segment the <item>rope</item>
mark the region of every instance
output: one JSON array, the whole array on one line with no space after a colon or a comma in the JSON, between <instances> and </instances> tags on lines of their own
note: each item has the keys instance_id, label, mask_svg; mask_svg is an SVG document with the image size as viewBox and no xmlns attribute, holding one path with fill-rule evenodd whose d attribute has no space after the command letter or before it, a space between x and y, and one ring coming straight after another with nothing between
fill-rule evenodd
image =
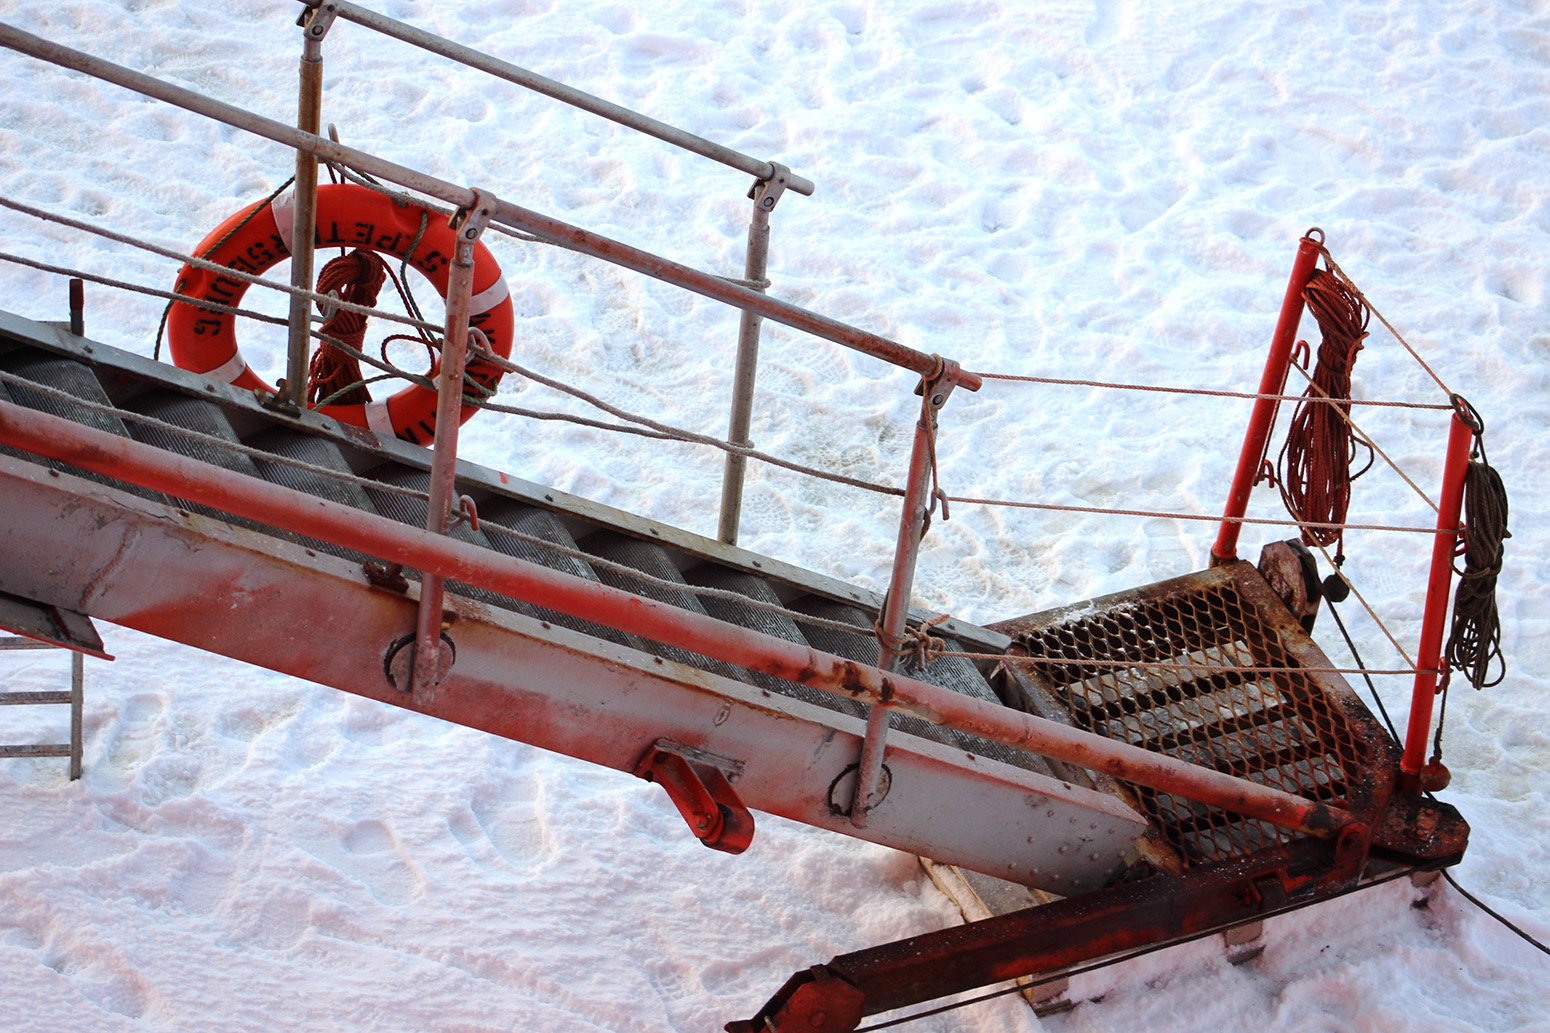
<instances>
[{"instance_id":1,"label":"rope","mask_svg":"<svg viewBox=\"0 0 1550 1033\"><path fill-rule=\"evenodd\" d=\"M1440 506L1400 466L1357 425L1348 412L1336 407L1333 411L1339 414L1341 419L1345 421L1360 444L1370 449L1390 467L1413 492L1435 512L1440 511ZM1301 366L1293 362L1290 368L1295 370L1312 385L1312 376ZM1307 401L1332 402L1336 399L1313 398L1303 395ZM1436 409L1446 408L1451 412L1453 405L1444 407L1427 405L1416 408ZM1359 399L1347 399L1353 404L1365 404Z\"/></svg>"},{"instance_id":2,"label":"rope","mask_svg":"<svg viewBox=\"0 0 1550 1033\"><path fill-rule=\"evenodd\" d=\"M1476 433L1471 459L1466 470L1464 500L1466 518L1464 534L1464 564L1454 601L1451 632L1446 647L1447 663L1466 674L1471 685L1477 690L1499 684L1505 678L1505 662L1501 649L1501 630L1496 599L1496 582L1501 571L1505 539L1511 536L1508 530L1508 498L1500 475L1488 464L1483 445L1483 424L1470 406ZM1489 680L1492 666L1497 666L1497 675Z\"/></svg>"},{"instance_id":3,"label":"rope","mask_svg":"<svg viewBox=\"0 0 1550 1033\"><path fill-rule=\"evenodd\" d=\"M374 307L388 271L380 256L373 251L363 248L329 261L323 267L318 278L317 291L365 307ZM372 396L362 383L359 362L333 344L325 343L313 353L309 366L307 394L308 404L316 407L322 398L330 398L344 404L366 404ZM326 320L318 331L359 350L364 342L368 320L365 314L352 310L336 309Z\"/></svg>"},{"instance_id":4,"label":"rope","mask_svg":"<svg viewBox=\"0 0 1550 1033\"><path fill-rule=\"evenodd\" d=\"M1219 515L1083 506L957 496L948 496L948 501L957 504L971 504L1046 511L1210 522L1215 523L1227 522L1248 525L1325 528L1339 528L1424 534L1455 533L1457 529L1441 530L1434 527L1425 527L1373 524L1332 524L1277 518L1227 517Z\"/></svg>"},{"instance_id":5,"label":"rope","mask_svg":"<svg viewBox=\"0 0 1550 1033\"><path fill-rule=\"evenodd\" d=\"M1444 395L1451 400L1455 393L1451 390L1408 342L1359 289L1354 282L1335 261L1327 248L1321 245L1320 250L1329 270L1336 274L1349 292L1355 296L1365 308L1375 316L1440 388Z\"/></svg>"},{"instance_id":6,"label":"rope","mask_svg":"<svg viewBox=\"0 0 1550 1033\"><path fill-rule=\"evenodd\" d=\"M1366 336L1370 312L1332 271L1316 270L1304 291L1304 299L1318 322L1322 336L1311 385L1293 414L1279 462L1280 491L1289 513L1305 523L1301 536L1305 545L1337 545L1337 558L1343 555L1344 522L1350 500L1351 482L1371 467L1374 460L1370 449L1366 466L1353 474L1351 468L1358 449L1349 424L1338 414L1349 414L1350 370ZM1332 400L1334 404L1309 404L1309 399ZM1335 525L1315 528L1312 523Z\"/></svg>"},{"instance_id":7,"label":"rope","mask_svg":"<svg viewBox=\"0 0 1550 1033\"><path fill-rule=\"evenodd\" d=\"M1075 386L1183 395L1283 402L1307 401L1333 403L1335 399L1309 399L1307 395L1296 396L1213 389L1168 386L1106 381L976 372L975 375L983 379L1057 386ZM1422 403L1388 400L1346 399L1347 404L1408 409L1450 411L1452 405L1437 403Z\"/></svg>"},{"instance_id":8,"label":"rope","mask_svg":"<svg viewBox=\"0 0 1550 1033\"><path fill-rule=\"evenodd\" d=\"M428 502L428 492L386 483L266 451L244 443L208 434L109 404L99 403L0 369L0 383L12 383L86 409L166 431L219 448L240 453L263 462L286 466L367 489ZM481 517L478 529L492 530L513 539L625 575L641 583L705 597L726 599L763 611L782 615L800 623L852 633L864 631L861 626L805 613L751 598L733 590L699 586L686 586L682 583L656 577L632 567L511 528Z\"/></svg>"}]
</instances>

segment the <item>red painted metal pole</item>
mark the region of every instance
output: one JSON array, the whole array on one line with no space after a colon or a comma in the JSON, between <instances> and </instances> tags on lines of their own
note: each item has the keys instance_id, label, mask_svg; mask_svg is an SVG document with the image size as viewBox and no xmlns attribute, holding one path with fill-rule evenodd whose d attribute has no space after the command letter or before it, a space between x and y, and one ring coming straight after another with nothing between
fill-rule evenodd
<instances>
[{"instance_id":1,"label":"red painted metal pole","mask_svg":"<svg viewBox=\"0 0 1550 1033\"><path fill-rule=\"evenodd\" d=\"M1271 398L1259 398L1254 405L1217 539L1211 550L1211 562L1214 566L1237 559L1237 543L1248 500L1259 474L1267 440L1273 428L1279 402ZM1293 348L1304 305L1302 296L1323 248L1323 233L1315 228L1302 238L1292 270L1287 290L1258 390L1259 395L1282 395L1287 377Z\"/></svg>"},{"instance_id":2,"label":"red painted metal pole","mask_svg":"<svg viewBox=\"0 0 1550 1033\"><path fill-rule=\"evenodd\" d=\"M889 587L879 618L880 635L878 667L886 672L894 670L901 654L898 644L905 633L914 575L930 496L932 444L937 414L952 386L934 378L922 381L921 413L915 432ZM877 806L890 719L889 708L875 704L869 712L850 815L852 826L865 828L870 811Z\"/></svg>"},{"instance_id":3,"label":"red painted metal pole","mask_svg":"<svg viewBox=\"0 0 1550 1033\"><path fill-rule=\"evenodd\" d=\"M493 209L488 198L476 190L478 202L472 212L464 212L450 268L446 295L445 330L440 360L434 444L425 529L444 536L450 529L450 514L456 493L455 482L458 439L463 410L463 385L466 363L474 264L474 247ZM426 569L421 576L421 595L416 628L411 687L418 703L426 704L441 678L440 655L444 578Z\"/></svg>"},{"instance_id":4,"label":"red painted metal pole","mask_svg":"<svg viewBox=\"0 0 1550 1033\"><path fill-rule=\"evenodd\" d=\"M886 704L922 719L1312 835L1328 836L1352 822L1349 812L1295 795L850 660L419 529L1 400L0 443L243 517L513 597L837 695Z\"/></svg>"},{"instance_id":5,"label":"red painted metal pole","mask_svg":"<svg viewBox=\"0 0 1550 1033\"><path fill-rule=\"evenodd\" d=\"M1459 536L1465 479L1474 433L1470 425L1456 412L1452 418L1445 463L1429 583L1426 598L1409 722L1401 764L1402 784L1413 792L1417 787L1416 779L1423 767L1429 738L1432 712L1442 666L1442 646L1448 611L1454 555Z\"/></svg>"}]
</instances>

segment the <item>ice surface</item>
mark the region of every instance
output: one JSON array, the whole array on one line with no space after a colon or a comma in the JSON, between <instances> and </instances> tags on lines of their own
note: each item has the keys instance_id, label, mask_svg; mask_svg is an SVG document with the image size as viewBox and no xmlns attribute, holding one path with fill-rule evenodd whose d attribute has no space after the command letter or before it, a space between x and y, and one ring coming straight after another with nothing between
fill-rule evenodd
<instances>
[{"instance_id":1,"label":"ice surface","mask_svg":"<svg viewBox=\"0 0 1550 1033\"><path fill-rule=\"evenodd\" d=\"M772 294L985 371L1242 389L1254 386L1298 236L1319 225L1342 263L1440 376L1485 413L1491 454L1514 496L1501 606L1511 676L1496 690L1456 693L1447 720L1452 800L1475 828L1461 880L1543 938L1550 935L1547 629L1547 299L1550 17L1540 4L1499 1L1142 3L711 0L707 3L376 0L374 8L800 172L818 183L815 197L786 196L773 216ZM106 627L113 665L88 661L85 779L69 784L61 760L0 762L0 1030L704 1030L749 1013L792 971L838 953L950 923L956 914L906 856L766 817L750 853L734 859L698 847L655 786ZM1007 1000L906 1026L939 1031L1539 1030L1550 963L1446 889L1424 894L1400 884L1271 922L1262 959L1233 969L1213 943L1183 948L1077 980L1075 993L1103 1000L1042 1021ZM747 177L342 23L325 42L326 118L348 143L709 270L741 275ZM86 78L0 52L0 194L181 250L290 174L284 149ZM1225 494L1247 405L1227 400L992 383L948 403L939 450L952 494L1210 513ZM520 361L625 406L707 433L723 432L737 316L721 306L571 253L497 238L493 244L514 292ZM935 525L917 582L920 601L976 621L1012 616L1158 580L1205 564L1211 525L958 505ZM284 0L0 0L5 22L284 121L294 114L298 4ZM915 402L909 375L767 323L753 439L773 453L879 481L901 477ZM704 533L714 533L720 456L557 424L483 416L464 428L465 449L487 464ZM755 466L748 485L743 543L784 559L880 588L895 535L893 501ZM1406 644L1416 640L1429 544L1423 535L1351 534L1349 572ZM146 253L1 210L5 252L168 289L174 266ZM1445 430L1439 414L1359 408L1357 418L1422 486L1436 485ZM1355 365L1358 396L1438 401L1430 378L1381 330ZM161 303L89 286L88 333L149 355ZM1390 473L1359 481L1352 520L1427 525L1432 511ZM7 266L0 307L43 320L65 317L64 279ZM10 686L58 688L61 657L0 656ZM59 715L6 708L0 738L56 739ZM243 346L256 367L278 376L284 342L246 326ZM1401 663L1352 602L1345 609L1375 667ZM507 377L505 401L572 412L579 404ZM1402 720L1403 680L1380 681ZM1280 515L1264 492L1253 514ZM1272 532L1247 531L1248 554Z\"/></svg>"}]
</instances>

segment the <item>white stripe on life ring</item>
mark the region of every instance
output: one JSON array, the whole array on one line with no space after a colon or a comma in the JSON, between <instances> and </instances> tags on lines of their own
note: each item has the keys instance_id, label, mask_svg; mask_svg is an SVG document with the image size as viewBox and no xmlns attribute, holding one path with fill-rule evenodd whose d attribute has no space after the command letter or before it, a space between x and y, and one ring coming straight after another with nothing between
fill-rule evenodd
<instances>
[{"instance_id":1,"label":"white stripe on life ring","mask_svg":"<svg viewBox=\"0 0 1550 1033\"><path fill-rule=\"evenodd\" d=\"M294 222L294 190L289 190L272 201L271 208L278 233L287 251L294 253L292 245Z\"/></svg>"},{"instance_id":2,"label":"white stripe on life ring","mask_svg":"<svg viewBox=\"0 0 1550 1033\"><path fill-rule=\"evenodd\" d=\"M493 309L510 296L509 288L503 275L499 275L496 281L489 287L471 297L469 312L471 316L484 313Z\"/></svg>"},{"instance_id":3,"label":"white stripe on life ring","mask_svg":"<svg viewBox=\"0 0 1550 1033\"><path fill-rule=\"evenodd\" d=\"M391 421L386 399L381 401L371 401L365 404L364 409L365 418L368 428L380 436L394 438L398 435Z\"/></svg>"},{"instance_id":4,"label":"white stripe on life ring","mask_svg":"<svg viewBox=\"0 0 1550 1033\"><path fill-rule=\"evenodd\" d=\"M231 357L220 365L201 374L221 383L228 384L235 382L244 372L248 367L240 351L236 351Z\"/></svg>"}]
</instances>

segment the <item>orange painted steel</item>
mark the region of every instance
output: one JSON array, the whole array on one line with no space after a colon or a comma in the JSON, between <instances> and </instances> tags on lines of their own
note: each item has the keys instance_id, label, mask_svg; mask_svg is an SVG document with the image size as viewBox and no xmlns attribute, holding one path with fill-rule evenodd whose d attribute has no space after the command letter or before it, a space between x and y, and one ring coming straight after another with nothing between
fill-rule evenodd
<instances>
[{"instance_id":1,"label":"orange painted steel","mask_svg":"<svg viewBox=\"0 0 1550 1033\"><path fill-rule=\"evenodd\" d=\"M1461 536L1460 522L1465 480L1474 431L1456 411L1451 422L1428 588L1426 598L1409 722L1400 766L1403 780L1412 788L1425 763L1432 713L1442 665L1442 649L1448 612L1455 549Z\"/></svg>"},{"instance_id":2,"label":"orange painted steel","mask_svg":"<svg viewBox=\"0 0 1550 1033\"><path fill-rule=\"evenodd\" d=\"M824 691L884 705L953 728L1316 836L1331 836L1354 820L1346 811L895 674L507 556L498 556L455 540L170 453L7 402L0 402L0 443L276 527L355 549L386 560L471 584Z\"/></svg>"},{"instance_id":3,"label":"orange painted steel","mask_svg":"<svg viewBox=\"0 0 1550 1033\"><path fill-rule=\"evenodd\" d=\"M457 237L443 216L415 206L402 206L377 191L350 184L320 186L318 192L317 245L361 248L408 261L446 298ZM242 360L235 334L235 316L181 303L172 305L167 318L167 339L172 359L179 366L250 390L274 390ZM291 256L289 205L282 202L242 209L214 229L195 249L197 256L251 274L260 274ZM426 445L436 436L437 392L412 383L385 400L362 404L335 403L316 410L340 421ZM485 245L474 245L473 302L468 322L486 335L494 352L504 358L510 355L514 331L513 307L497 261ZM178 277L177 293L228 306L236 306L248 289L248 283L207 270L185 265ZM496 363L475 359L468 363L468 375L484 387L493 390L504 372ZM479 407L465 403L460 418L465 423ZM434 380L439 374L439 362L426 374Z\"/></svg>"},{"instance_id":4,"label":"orange painted steel","mask_svg":"<svg viewBox=\"0 0 1550 1033\"><path fill-rule=\"evenodd\" d=\"M1294 263L1258 391L1259 398L1255 403L1230 491L1218 537L1211 551L1213 565L1237 559L1237 543L1249 497L1258 478L1289 369L1293 347L1304 306L1303 292L1323 251L1322 232L1316 240L1311 229L1302 239Z\"/></svg>"}]
</instances>

